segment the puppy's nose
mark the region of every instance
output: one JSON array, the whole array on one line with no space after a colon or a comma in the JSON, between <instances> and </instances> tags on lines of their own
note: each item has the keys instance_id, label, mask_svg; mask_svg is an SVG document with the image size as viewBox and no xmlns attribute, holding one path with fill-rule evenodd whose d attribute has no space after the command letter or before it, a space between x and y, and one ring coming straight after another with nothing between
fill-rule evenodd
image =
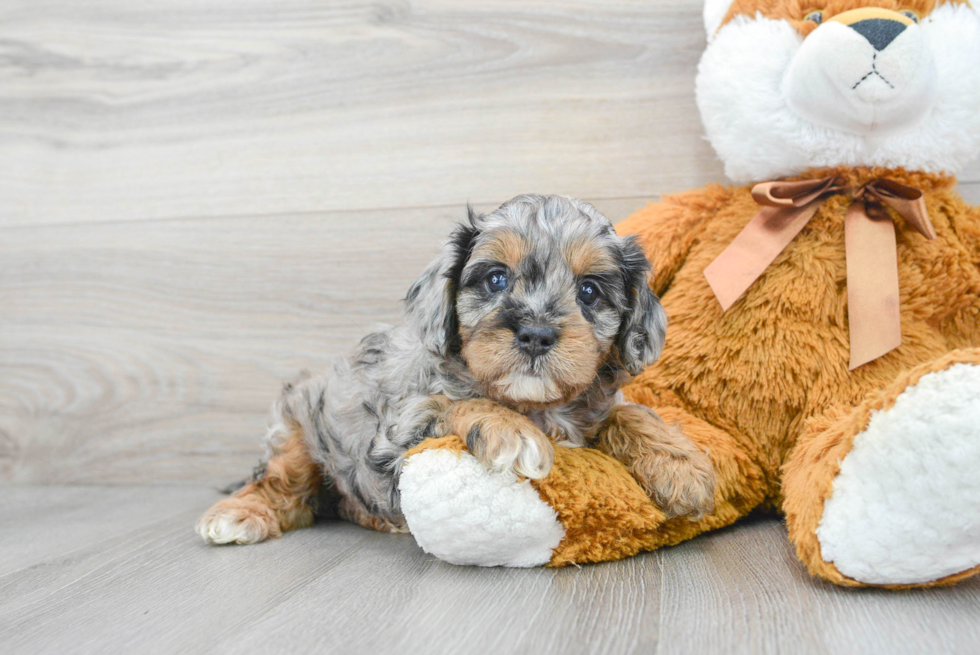
<instances>
[{"instance_id":1,"label":"puppy's nose","mask_svg":"<svg viewBox=\"0 0 980 655\"><path fill-rule=\"evenodd\" d=\"M550 327L542 326L521 326L516 333L516 340L519 348L532 357L542 355L549 351L554 345L558 339L558 335L557 331Z\"/></svg>"},{"instance_id":2,"label":"puppy's nose","mask_svg":"<svg viewBox=\"0 0 980 655\"><path fill-rule=\"evenodd\" d=\"M910 17L900 13L880 8L867 7L844 12L833 17L827 22L839 22L849 27L865 38L877 51L882 51L910 25L914 22Z\"/></svg>"}]
</instances>

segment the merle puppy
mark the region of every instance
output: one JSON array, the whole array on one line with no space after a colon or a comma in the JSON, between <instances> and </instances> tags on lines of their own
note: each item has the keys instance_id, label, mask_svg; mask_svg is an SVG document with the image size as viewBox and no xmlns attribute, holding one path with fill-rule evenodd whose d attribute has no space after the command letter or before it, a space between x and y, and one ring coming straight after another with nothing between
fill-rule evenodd
<instances>
[{"instance_id":1,"label":"merle puppy","mask_svg":"<svg viewBox=\"0 0 980 655\"><path fill-rule=\"evenodd\" d=\"M713 509L714 475L708 458L675 427L665 425L651 409L624 402L619 386L658 358L666 328L666 315L648 283L650 265L634 239L617 236L608 220L588 203L566 197L523 195L485 216L470 214L468 223L457 226L441 253L407 292L403 324L366 335L352 355L337 362L331 371L287 385L274 410L274 422L267 439L269 458L244 488L206 511L197 524L198 533L209 543L254 543L312 523L316 506L331 498L340 516L375 530L405 531L397 483L403 454L428 436L464 435L469 450L490 470L511 470L529 478L544 478L551 468L555 447L584 446L596 447L624 463L668 516L700 515Z\"/></svg>"}]
</instances>

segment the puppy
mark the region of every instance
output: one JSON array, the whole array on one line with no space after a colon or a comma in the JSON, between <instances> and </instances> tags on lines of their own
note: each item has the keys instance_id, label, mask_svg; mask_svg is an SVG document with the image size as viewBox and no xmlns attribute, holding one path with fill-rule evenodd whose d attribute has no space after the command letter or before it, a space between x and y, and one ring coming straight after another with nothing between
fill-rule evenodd
<instances>
[{"instance_id":1,"label":"puppy","mask_svg":"<svg viewBox=\"0 0 980 655\"><path fill-rule=\"evenodd\" d=\"M590 445L623 462L668 516L701 515L713 509L714 477L709 459L675 427L665 426L651 409L624 402L619 386L658 358L664 339L667 317L648 283L650 265L634 239L618 237L607 219L588 203L566 197L522 195L484 217L470 213L468 223L457 226L441 253L407 292L403 324L366 335L351 356L336 363L330 372L287 385L274 410L274 423L267 438L269 458L242 490L212 506L199 520L196 531L209 543L254 543L312 523L315 511L334 508L341 517L379 531L406 531L397 485L403 454L428 436L463 435L470 452L491 470L509 470L532 479L548 475L556 447Z\"/></svg>"}]
</instances>

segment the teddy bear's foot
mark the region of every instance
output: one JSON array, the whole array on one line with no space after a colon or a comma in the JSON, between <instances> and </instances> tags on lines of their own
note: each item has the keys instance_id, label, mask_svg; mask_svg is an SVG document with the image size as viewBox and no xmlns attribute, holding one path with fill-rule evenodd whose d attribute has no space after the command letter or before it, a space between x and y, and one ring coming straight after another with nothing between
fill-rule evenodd
<instances>
[{"instance_id":1,"label":"teddy bear's foot","mask_svg":"<svg viewBox=\"0 0 980 655\"><path fill-rule=\"evenodd\" d=\"M425 551L445 561L458 565L533 567L549 563L554 550L565 537L565 530L553 509L544 502L528 480L519 481L513 471L490 471L471 454L462 450L461 440L456 448L425 450L413 455L403 466L399 482L403 512L410 530Z\"/></svg>"},{"instance_id":2,"label":"teddy bear's foot","mask_svg":"<svg viewBox=\"0 0 980 655\"><path fill-rule=\"evenodd\" d=\"M707 530L731 524L764 500L763 472L741 448L734 436L686 413L683 409L664 406L662 416L670 425L679 424L687 437L712 458L712 468L718 472L713 513L695 522L686 516L669 520L623 463L596 449L555 446L553 467L546 478L538 480L519 479L512 471L491 471L466 450L465 442L457 436L427 439L405 454L399 485L402 512L415 539L425 551L451 563L490 566L558 566L615 560L689 539Z\"/></svg>"},{"instance_id":3,"label":"teddy bear's foot","mask_svg":"<svg viewBox=\"0 0 980 655\"><path fill-rule=\"evenodd\" d=\"M874 400L832 422L794 457L812 456L810 464L792 462L787 465L786 501L788 522L802 558L816 574L843 584L924 585L952 582L975 572L980 565L980 440L980 350L958 351L915 371ZM810 477L810 498L816 512L809 518L818 520L811 535L800 529L806 521L807 499L800 496L802 476ZM821 471L827 472L827 485L820 479ZM816 504L825 497L821 514ZM839 473L831 474L839 461Z\"/></svg>"}]
</instances>

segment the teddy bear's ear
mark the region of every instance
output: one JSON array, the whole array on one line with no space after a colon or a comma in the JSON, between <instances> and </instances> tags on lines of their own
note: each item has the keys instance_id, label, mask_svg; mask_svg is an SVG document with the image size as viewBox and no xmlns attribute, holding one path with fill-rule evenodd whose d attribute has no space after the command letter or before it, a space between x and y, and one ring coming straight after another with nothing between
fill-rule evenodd
<instances>
[{"instance_id":1,"label":"teddy bear's ear","mask_svg":"<svg viewBox=\"0 0 980 655\"><path fill-rule=\"evenodd\" d=\"M651 267L635 237L627 237L622 245L620 266L624 273L625 290L628 305L624 313L616 343L616 349L622 364L631 375L636 375L658 359L664 344L667 324L667 318L659 299L650 286L649 275Z\"/></svg>"},{"instance_id":2,"label":"teddy bear's ear","mask_svg":"<svg viewBox=\"0 0 980 655\"><path fill-rule=\"evenodd\" d=\"M416 282L410 287L405 299L405 313L407 322L417 330L421 341L428 349L442 356L451 354L459 349L458 320L456 314L455 300L462 271L471 254L474 243L479 233L477 226L480 217L469 207L469 222L457 225L439 255L423 272Z\"/></svg>"},{"instance_id":3,"label":"teddy bear's ear","mask_svg":"<svg viewBox=\"0 0 980 655\"><path fill-rule=\"evenodd\" d=\"M703 14L703 18L708 41L711 41L718 30L733 1L734 0L705 0Z\"/></svg>"}]
</instances>

